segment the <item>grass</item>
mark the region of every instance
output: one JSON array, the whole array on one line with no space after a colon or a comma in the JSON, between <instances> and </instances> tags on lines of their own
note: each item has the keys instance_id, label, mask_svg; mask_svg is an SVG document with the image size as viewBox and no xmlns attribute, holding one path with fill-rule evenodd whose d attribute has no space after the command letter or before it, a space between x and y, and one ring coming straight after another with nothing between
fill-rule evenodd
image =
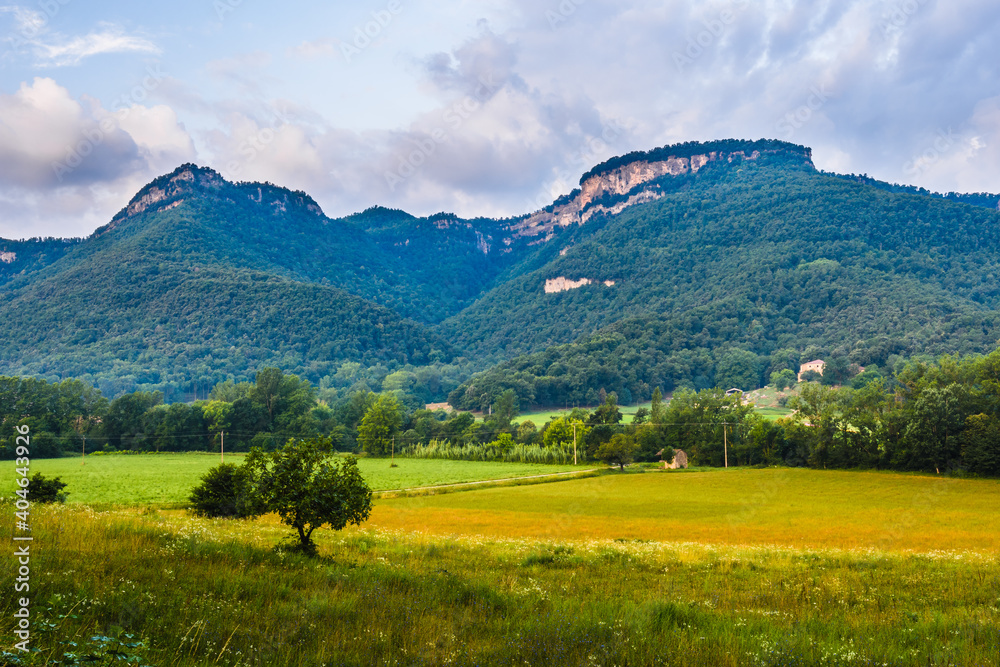
<instances>
[{"instance_id":1,"label":"grass","mask_svg":"<svg viewBox=\"0 0 1000 667\"><path fill-rule=\"evenodd\" d=\"M525 537L550 540L613 538L743 545L784 545L802 548L881 549L927 551L949 549L1000 552L1000 481L957 479L890 473L776 468L674 473L613 474L546 485L474 490L459 494L386 500L376 505L370 524L391 530L417 530L436 535L485 535L498 538Z\"/></svg>"},{"instance_id":2,"label":"grass","mask_svg":"<svg viewBox=\"0 0 1000 667\"><path fill-rule=\"evenodd\" d=\"M532 421L539 429L545 424L553 419L567 416L571 412L572 408L568 409L556 409L544 410L522 413L514 420L515 422ZM622 423L631 423L638 409L644 406L648 411L651 407L651 403L647 402L642 404L634 405L618 406L623 416ZM597 406L581 406L590 411L594 410Z\"/></svg>"},{"instance_id":3,"label":"grass","mask_svg":"<svg viewBox=\"0 0 1000 667\"><path fill-rule=\"evenodd\" d=\"M755 412L770 421L776 421L782 418L787 417L793 414L793 410L781 407L758 407Z\"/></svg>"},{"instance_id":4,"label":"grass","mask_svg":"<svg viewBox=\"0 0 1000 667\"><path fill-rule=\"evenodd\" d=\"M418 498L378 499L370 522L341 532L317 530L320 558L312 561L274 548L292 533L272 515L252 522L196 519L179 509L109 508L100 512L82 504L31 508L32 645L40 651L19 664L111 664L116 652L137 664L165 666L462 665L889 665L997 665L1000 653L1000 482L904 474L783 469L733 469L726 471L617 473L553 484L486 489ZM1 509L12 519L0 523L0 540L12 545L13 509L8 499ZM0 568L0 589L14 591L15 567ZM0 595L0 614L12 619L15 595ZM9 623L0 634L7 649L14 643ZM388 461L366 459L390 472Z\"/></svg>"},{"instance_id":5,"label":"grass","mask_svg":"<svg viewBox=\"0 0 1000 667\"><path fill-rule=\"evenodd\" d=\"M185 453L174 454L91 456L82 466L79 458L39 459L31 461L31 474L40 473L47 477L59 477L67 483L68 503L168 506L186 503L191 490L208 470L220 462L218 454ZM391 469L389 459L361 458L358 463L362 474L374 490L397 489L533 475L582 469L571 465L550 465L439 460L395 459L396 467ZM14 475L5 475L0 481L0 495L9 496L14 488ZM242 462L243 454L227 454L226 462Z\"/></svg>"}]
</instances>

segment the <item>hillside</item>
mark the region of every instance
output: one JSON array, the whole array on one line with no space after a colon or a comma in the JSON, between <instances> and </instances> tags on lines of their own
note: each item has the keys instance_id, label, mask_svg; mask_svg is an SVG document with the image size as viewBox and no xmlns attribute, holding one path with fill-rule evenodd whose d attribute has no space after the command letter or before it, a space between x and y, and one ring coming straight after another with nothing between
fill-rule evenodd
<instances>
[{"instance_id":1,"label":"hillside","mask_svg":"<svg viewBox=\"0 0 1000 667\"><path fill-rule=\"evenodd\" d=\"M187 165L145 187L114 220L48 266L8 281L0 311L7 324L0 338L0 366L6 374L86 378L111 395L140 388L159 388L176 400L231 376L245 378L263 366L276 365L318 381L347 359L367 365L421 363L451 358L451 346L424 326L383 304L399 304L402 312L421 312L412 304L441 302L439 285L427 290L398 270L394 257L376 247L356 225L326 218L308 196L267 185L232 185L210 171Z\"/></svg>"},{"instance_id":2,"label":"hillside","mask_svg":"<svg viewBox=\"0 0 1000 667\"><path fill-rule=\"evenodd\" d=\"M1000 213L927 194L895 193L890 187L820 173L793 155L777 153L731 163L710 164L700 171L655 177L641 186L651 199L614 215L600 213L563 237L544 261L496 288L443 326L453 341L474 355L517 356L452 392L452 404L479 408L480 397L513 387L528 404L594 403L599 389L616 390L625 397L649 397L653 387L754 385L765 381L769 370L799 363L799 355L839 355L858 365L887 365L895 355L986 352L1000 339ZM728 368L750 366L750 380Z\"/></svg>"},{"instance_id":3,"label":"hillside","mask_svg":"<svg viewBox=\"0 0 1000 667\"><path fill-rule=\"evenodd\" d=\"M395 369L458 362L453 369L491 369L452 392L453 404L467 406L514 386L524 403L590 402L600 389L646 398L652 389L762 381L776 367L795 364L804 356L839 355L858 365L888 366L900 355L987 351L1000 339L1000 218L995 195L940 195L862 177L820 173L812 164L809 149L780 141L727 141L675 145L613 158L583 175L579 188L540 211L513 219L463 219L444 213L424 218L376 206L346 218L330 219L308 195L265 183L229 183L212 170L186 164L146 185L108 224L85 240L0 241L0 314L8 324L0 335L0 374L86 378L112 395L138 388L163 389L176 401L228 377L243 379L271 364L318 382L349 361L380 369L376 379Z\"/></svg>"}]
</instances>

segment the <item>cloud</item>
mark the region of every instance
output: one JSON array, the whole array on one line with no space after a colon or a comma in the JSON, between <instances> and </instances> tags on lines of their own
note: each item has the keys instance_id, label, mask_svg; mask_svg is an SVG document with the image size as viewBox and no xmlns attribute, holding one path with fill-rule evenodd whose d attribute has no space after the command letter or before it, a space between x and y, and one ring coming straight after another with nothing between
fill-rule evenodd
<instances>
[{"instance_id":1,"label":"cloud","mask_svg":"<svg viewBox=\"0 0 1000 667\"><path fill-rule=\"evenodd\" d=\"M306 41L288 49L287 54L293 57L308 60L329 57L339 53L336 46L335 41L331 38L322 38L312 41Z\"/></svg>"},{"instance_id":2,"label":"cloud","mask_svg":"<svg viewBox=\"0 0 1000 667\"><path fill-rule=\"evenodd\" d=\"M0 199L7 207L0 236L55 235L62 224L81 234L81 221L96 222L95 227L107 221L146 181L196 156L193 143L171 108L164 106L146 106L123 98L110 110L91 98L73 99L68 90L49 78L38 77L30 84L24 82L14 94L0 94ZM146 83L155 84L155 79L149 76Z\"/></svg>"},{"instance_id":3,"label":"cloud","mask_svg":"<svg viewBox=\"0 0 1000 667\"><path fill-rule=\"evenodd\" d=\"M115 53L160 53L159 47L143 37L126 34L122 28L113 24L103 24L99 30L80 36L68 36L49 31L49 16L40 12L22 7L0 7L0 11L14 15L15 32L9 40L15 49L28 49L33 53L38 67L61 67L77 65L86 58L97 55Z\"/></svg>"},{"instance_id":4,"label":"cloud","mask_svg":"<svg viewBox=\"0 0 1000 667\"><path fill-rule=\"evenodd\" d=\"M337 39L289 40L280 24L254 42L257 52L238 54L224 44L211 57L164 79L157 91L160 107L133 100L129 120L116 122L99 149L61 183L54 182L47 163L78 143L106 117L92 100L72 98L53 82L0 98L0 113L11 129L0 128L0 202L18 187L31 194L71 186L79 190L57 201L91 202L89 211L111 209L92 195L103 185L119 209L128 199L122 175L169 170L186 155L235 179L259 179L309 191L331 215L345 214L379 203L423 214L448 209L467 216L524 214L574 187L580 174L613 155L689 140L772 137L812 146L817 166L940 190L1000 190L1000 7L991 0L848 0L669 0L623 3L606 0L500 0L486 9L497 23L447 23L448 6L407 14L380 47L380 55L349 71L339 66ZM390 128L364 118L344 127L345 106L368 102L369 94L409 113ZM46 33L38 15L19 8L10 14L53 44L71 44ZM24 199L25 211L48 205L43 199Z\"/></svg>"},{"instance_id":5,"label":"cloud","mask_svg":"<svg viewBox=\"0 0 1000 667\"><path fill-rule=\"evenodd\" d=\"M266 84L277 82L276 78L266 73L273 59L270 53L260 50L231 57L208 62L205 66L206 71L215 79L220 81L236 83L240 89L253 95L260 96Z\"/></svg>"}]
</instances>

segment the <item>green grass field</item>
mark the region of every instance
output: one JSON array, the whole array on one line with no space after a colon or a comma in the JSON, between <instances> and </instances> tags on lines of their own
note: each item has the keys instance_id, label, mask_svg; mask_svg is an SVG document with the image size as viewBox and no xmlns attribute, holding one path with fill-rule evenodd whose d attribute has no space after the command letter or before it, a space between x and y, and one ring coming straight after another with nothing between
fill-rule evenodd
<instances>
[{"instance_id":1,"label":"green grass field","mask_svg":"<svg viewBox=\"0 0 1000 667\"><path fill-rule=\"evenodd\" d=\"M531 420L539 429L550 420L568 415L571 409L555 410L546 410L523 413L515 419L516 423ZM650 402L637 405L619 406L623 416L623 423L631 423L638 409L644 407L648 410L651 406ZM585 409L593 410L595 406L590 406Z\"/></svg>"},{"instance_id":2,"label":"green grass field","mask_svg":"<svg viewBox=\"0 0 1000 667\"><path fill-rule=\"evenodd\" d=\"M38 459L31 462L31 474L40 473L46 477L59 477L67 483L68 503L148 505L161 506L186 503L191 490L208 470L221 462L218 454L185 453L175 454L89 456L83 466L80 458ZM397 467L391 469L389 459L360 458L359 468L373 490L386 490L534 475L587 468L572 466L476 462L424 459L395 459ZM0 477L0 493L8 497L14 489L14 474ZM226 455L226 462L241 463L243 454Z\"/></svg>"},{"instance_id":3,"label":"green grass field","mask_svg":"<svg viewBox=\"0 0 1000 667\"><path fill-rule=\"evenodd\" d=\"M0 655L0 664L111 664L114 657L148 665L190 666L437 665L684 665L849 666L998 665L1000 657L1000 481L886 473L792 469L732 469L691 472L606 473L596 477L530 486L500 487L407 498L379 498L368 523L339 532L316 531L321 558L312 560L276 549L292 532L272 515L248 522L192 518L183 510L108 506L99 511L83 504L31 508L32 643L40 652L19 661ZM361 460L366 475L382 488L483 477L502 477L558 467L400 460L401 472L382 460ZM107 488L152 485L143 459L158 459L157 474L176 488L197 471L192 459L203 458L207 470L215 456L107 457ZM0 568L0 588L14 590L15 568ZM0 614L13 617L14 595L0 596ZM0 539L10 543L13 521L0 522ZM14 643L8 623L0 633L6 648Z\"/></svg>"},{"instance_id":4,"label":"green grass field","mask_svg":"<svg viewBox=\"0 0 1000 667\"><path fill-rule=\"evenodd\" d=\"M771 421L775 421L781 418L788 417L794 412L790 409L779 407L759 407L754 411L758 414Z\"/></svg>"}]
</instances>

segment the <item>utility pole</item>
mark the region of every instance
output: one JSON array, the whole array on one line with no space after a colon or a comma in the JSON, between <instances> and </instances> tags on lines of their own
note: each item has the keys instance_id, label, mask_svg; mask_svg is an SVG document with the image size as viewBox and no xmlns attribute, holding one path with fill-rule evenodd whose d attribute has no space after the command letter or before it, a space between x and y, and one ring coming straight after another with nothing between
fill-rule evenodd
<instances>
[{"instance_id":1,"label":"utility pole","mask_svg":"<svg viewBox=\"0 0 1000 667\"><path fill-rule=\"evenodd\" d=\"M576 424L574 421L573 425L574 437L574 465L577 465L577 439L576 428Z\"/></svg>"},{"instance_id":2,"label":"utility pole","mask_svg":"<svg viewBox=\"0 0 1000 667\"><path fill-rule=\"evenodd\" d=\"M727 434L727 424L723 422L724 432L724 447L725 463L725 467L728 468L728 457Z\"/></svg>"},{"instance_id":3,"label":"utility pole","mask_svg":"<svg viewBox=\"0 0 1000 667\"><path fill-rule=\"evenodd\" d=\"M394 442L395 438L393 435L392 439L391 452L391 463L390 467L394 467L395 466L394 461Z\"/></svg>"},{"instance_id":4,"label":"utility pole","mask_svg":"<svg viewBox=\"0 0 1000 667\"><path fill-rule=\"evenodd\" d=\"M86 439L85 435L81 437L83 438L82 452L82 461L81 465L85 465L85 451Z\"/></svg>"},{"instance_id":5,"label":"utility pole","mask_svg":"<svg viewBox=\"0 0 1000 667\"><path fill-rule=\"evenodd\" d=\"M223 430L220 434L221 436L220 451L221 463L224 463L224 432Z\"/></svg>"}]
</instances>

